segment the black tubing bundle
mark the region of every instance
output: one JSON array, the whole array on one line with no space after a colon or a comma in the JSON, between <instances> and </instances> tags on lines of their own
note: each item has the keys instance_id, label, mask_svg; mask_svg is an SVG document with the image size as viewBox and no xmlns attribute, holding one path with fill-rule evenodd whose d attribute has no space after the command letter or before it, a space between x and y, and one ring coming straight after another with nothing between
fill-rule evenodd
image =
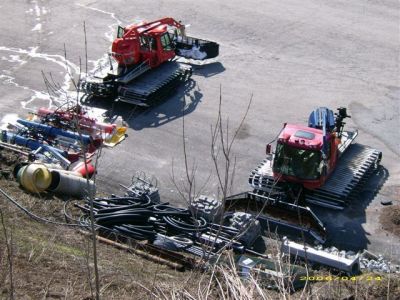
<instances>
[{"instance_id":1,"label":"black tubing bundle","mask_svg":"<svg viewBox=\"0 0 400 300\"><path fill-rule=\"evenodd\" d=\"M159 204L152 203L149 197L145 194L140 196L123 197L97 198L93 200L94 214L94 218L97 226L102 229L108 229L113 232L120 233L124 236L131 237L136 239L153 241L157 232L170 235L176 234L193 236L207 229L207 222L202 218L198 220L193 218L188 210L171 206L167 203ZM89 202L87 201L84 207L80 207L87 215L89 212ZM82 222L88 222L87 218Z\"/></svg>"},{"instance_id":2,"label":"black tubing bundle","mask_svg":"<svg viewBox=\"0 0 400 300\"><path fill-rule=\"evenodd\" d=\"M201 217L199 219L195 219L191 217L190 216L185 218L173 216L165 215L167 216L163 216L163 219L166 223L168 227L172 231L181 232L185 232L196 233L205 231L208 228L207 223L205 219Z\"/></svg>"},{"instance_id":3,"label":"black tubing bundle","mask_svg":"<svg viewBox=\"0 0 400 300\"><path fill-rule=\"evenodd\" d=\"M132 238L138 240L147 240L160 246L168 244L174 244L177 249L190 249L187 244L181 241L187 240L192 241L192 248L204 243L211 247L211 251L216 251L222 246L212 246L216 237L223 241L225 245L232 245L238 248L243 248L239 241L233 241L235 237L239 232L237 229L217 224L209 223L202 217L194 218L188 209L177 208L165 203L157 204L152 202L148 195L142 193L142 195L118 197L114 195L107 198L97 198L93 200L94 216L96 226L100 232L117 234L122 237ZM90 204L88 199L84 206L77 206L86 214L81 218L80 223L85 226L90 225L89 210ZM167 238L160 238L162 236Z\"/></svg>"}]
</instances>

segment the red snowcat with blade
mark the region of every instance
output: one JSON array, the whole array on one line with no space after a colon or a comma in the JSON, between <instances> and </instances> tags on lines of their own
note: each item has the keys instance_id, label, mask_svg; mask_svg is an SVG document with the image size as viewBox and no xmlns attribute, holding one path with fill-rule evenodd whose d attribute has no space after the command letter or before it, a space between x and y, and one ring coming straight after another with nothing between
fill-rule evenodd
<instances>
[{"instance_id":1,"label":"red snowcat with blade","mask_svg":"<svg viewBox=\"0 0 400 300\"><path fill-rule=\"evenodd\" d=\"M203 60L217 57L219 53L219 45L214 42L186 36L185 25L171 18L167 17L151 22L142 22L124 27L119 26L117 36L112 45L109 61L110 68L102 68L81 82L81 90L88 96L112 98L117 101L127 102L135 105L148 107L159 101L164 99L174 92L178 86L190 79L193 70L190 65L177 62L175 58L182 57L195 60Z\"/></svg>"}]
</instances>

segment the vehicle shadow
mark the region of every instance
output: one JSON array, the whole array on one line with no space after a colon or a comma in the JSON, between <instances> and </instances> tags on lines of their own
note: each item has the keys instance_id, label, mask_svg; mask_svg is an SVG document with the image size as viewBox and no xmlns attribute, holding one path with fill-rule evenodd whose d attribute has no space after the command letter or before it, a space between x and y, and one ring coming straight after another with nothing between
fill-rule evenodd
<instances>
[{"instance_id":1,"label":"vehicle shadow","mask_svg":"<svg viewBox=\"0 0 400 300\"><path fill-rule=\"evenodd\" d=\"M163 101L161 101L153 107L148 108L136 106L122 102L115 102L110 99L102 98L84 98L81 100L82 104L92 107L96 107L105 111L103 115L107 121L112 122L120 116L127 126L135 130L140 130L144 128L158 127L184 116L193 112L201 101L203 95L197 87L196 82L192 79L190 79L182 86L177 89L175 93Z\"/></svg>"},{"instance_id":2,"label":"vehicle shadow","mask_svg":"<svg viewBox=\"0 0 400 300\"><path fill-rule=\"evenodd\" d=\"M339 249L358 251L367 248L370 243L369 238L371 234L362 227L367 223L366 216L366 210L371 203L376 197L389 176L389 172L384 166L379 166L377 171L372 174L358 194L356 198L342 211L325 209L320 207L312 207L312 209L325 225L328 233L328 238L324 246L334 246Z\"/></svg>"},{"instance_id":3,"label":"vehicle shadow","mask_svg":"<svg viewBox=\"0 0 400 300\"><path fill-rule=\"evenodd\" d=\"M158 127L182 117L183 115L187 115L193 112L201 101L203 96L199 89L196 89L196 85L195 81L191 80L188 82L189 86L185 86L185 92L183 93L179 92L164 102L154 107L146 109L139 113L130 116L126 118L121 112L121 114L124 120L125 120L129 127L137 131L146 128Z\"/></svg>"},{"instance_id":4,"label":"vehicle shadow","mask_svg":"<svg viewBox=\"0 0 400 300\"><path fill-rule=\"evenodd\" d=\"M97 108L105 111L103 114L105 121L114 122L120 115L127 125L134 130L139 130L150 127L158 127L174 120L190 113L194 111L201 100L203 96L199 89L196 89L196 81L190 78L186 83L175 90L175 93L165 99L152 107L148 108L141 107L122 102L116 102L110 98L103 98L84 95L81 98L81 103L87 106ZM225 67L219 62L201 63L202 64L186 61L184 63L192 66L193 70L193 74L205 77L210 77L225 71Z\"/></svg>"},{"instance_id":5,"label":"vehicle shadow","mask_svg":"<svg viewBox=\"0 0 400 300\"><path fill-rule=\"evenodd\" d=\"M192 66L193 70L193 74L207 78L218 74L223 72L227 69L223 66L221 62L211 62L213 63L203 64L189 64Z\"/></svg>"}]
</instances>

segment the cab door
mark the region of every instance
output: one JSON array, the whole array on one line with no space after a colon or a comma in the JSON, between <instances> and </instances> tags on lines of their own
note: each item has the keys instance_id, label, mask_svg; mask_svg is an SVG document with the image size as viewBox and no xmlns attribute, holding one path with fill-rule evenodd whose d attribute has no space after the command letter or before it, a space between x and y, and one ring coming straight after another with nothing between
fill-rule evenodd
<instances>
[{"instance_id":1,"label":"cab door","mask_svg":"<svg viewBox=\"0 0 400 300\"><path fill-rule=\"evenodd\" d=\"M142 62L144 61L148 61L151 68L157 67L161 62L160 61L159 55L158 53L159 49L158 45L157 40L155 37L151 36L141 36L140 39L140 50L142 57Z\"/></svg>"},{"instance_id":2,"label":"cab door","mask_svg":"<svg viewBox=\"0 0 400 300\"><path fill-rule=\"evenodd\" d=\"M161 51L159 51L161 63L171 59L175 57L175 53L171 38L168 32L166 32L160 36L160 47Z\"/></svg>"}]
</instances>

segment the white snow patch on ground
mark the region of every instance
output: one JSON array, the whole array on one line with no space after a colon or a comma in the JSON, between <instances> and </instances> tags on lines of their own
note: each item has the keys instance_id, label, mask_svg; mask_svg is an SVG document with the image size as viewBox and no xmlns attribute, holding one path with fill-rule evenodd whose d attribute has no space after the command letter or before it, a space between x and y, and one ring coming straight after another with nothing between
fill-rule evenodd
<instances>
[{"instance_id":1,"label":"white snow patch on ground","mask_svg":"<svg viewBox=\"0 0 400 300\"><path fill-rule=\"evenodd\" d=\"M67 101L71 101L75 103L78 96L76 91L72 90L72 83L70 75L74 76L80 73L79 66L68 60L67 61L63 55L52 55L38 52L38 47L29 47L29 49L13 48L2 46L0 46L0 51L11 53L7 56L2 56L1 59L14 63L20 63L21 65L28 62L21 59L21 56L27 56L36 59L41 59L57 65L62 68L61 74L65 74L63 80L60 84L60 88L55 91L55 95L49 95L47 91L39 91L26 86L21 85L16 82L15 78L4 74L0 74L0 83L10 84L15 86L32 92L32 96L25 101L21 101L21 106L25 109L29 109L36 100L43 100L48 102L47 106L50 107L62 105ZM90 61L94 64L93 71L99 68L100 65L106 65L108 62L108 56L107 55L96 61ZM82 77L86 76L85 72L81 72Z\"/></svg>"},{"instance_id":2,"label":"white snow patch on ground","mask_svg":"<svg viewBox=\"0 0 400 300\"><path fill-rule=\"evenodd\" d=\"M0 46L0 52L5 52L8 54L1 56L1 60L7 61L13 63L25 64L29 61L21 59L27 57L37 59L42 59L46 61L57 65L62 68L61 74L65 74L58 88L53 95L49 95L48 90L39 91L23 85L19 84L15 78L7 75L8 73L3 70L0 74L0 83L12 85L19 88L30 91L33 95L28 99L20 101L22 108L29 110L36 106L34 101L43 101L48 102L47 106L50 108L56 106L62 105L68 101L75 103L78 96L76 91L73 91L71 76L74 77L80 73L83 79L87 73L80 71L79 66L68 60L62 55L53 55L38 52L39 47L30 47L27 49ZM33 7L24 12L33 16L38 23L33 27L32 31L42 31L43 26L41 20L42 16L49 13L50 10L40 6L38 1L31 1ZM90 7L85 6L78 4L78 5L110 16L114 23L108 26L108 31L103 35L112 43L115 30L121 22L113 13ZM92 73L101 69L109 69L109 56L106 54L99 59L88 61L93 65L93 69L88 73ZM105 111L101 109L97 109L91 108L91 113L101 119ZM47 34L53 34L52 31Z\"/></svg>"},{"instance_id":3,"label":"white snow patch on ground","mask_svg":"<svg viewBox=\"0 0 400 300\"><path fill-rule=\"evenodd\" d=\"M3 130L7 129L8 124L15 124L18 118L19 118L18 114L12 113L11 114L7 114L4 116L3 117L0 122L0 129Z\"/></svg>"},{"instance_id":4,"label":"white snow patch on ground","mask_svg":"<svg viewBox=\"0 0 400 300\"><path fill-rule=\"evenodd\" d=\"M33 1L34 5L35 5L34 9L35 9L36 16L39 17L40 17L41 13L41 11L37 1Z\"/></svg>"},{"instance_id":5,"label":"white snow patch on ground","mask_svg":"<svg viewBox=\"0 0 400 300\"><path fill-rule=\"evenodd\" d=\"M9 55L9 57L3 56L2 55L1 60L6 61L13 63L20 63L18 64L22 65L26 63L26 61L21 59L19 55Z\"/></svg>"},{"instance_id":6,"label":"white snow patch on ground","mask_svg":"<svg viewBox=\"0 0 400 300\"><path fill-rule=\"evenodd\" d=\"M35 27L30 31L41 31L42 27L42 24L40 23L36 24Z\"/></svg>"}]
</instances>

